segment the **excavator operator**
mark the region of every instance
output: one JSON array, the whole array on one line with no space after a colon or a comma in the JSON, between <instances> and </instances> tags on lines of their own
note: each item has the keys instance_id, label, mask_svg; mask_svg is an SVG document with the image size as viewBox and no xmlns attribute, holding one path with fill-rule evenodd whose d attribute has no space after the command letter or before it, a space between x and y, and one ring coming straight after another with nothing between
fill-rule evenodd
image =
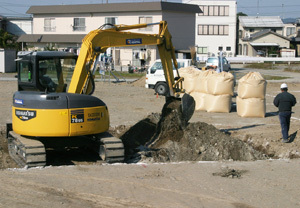
<instances>
[{"instance_id":1,"label":"excavator operator","mask_svg":"<svg viewBox=\"0 0 300 208\"><path fill-rule=\"evenodd\" d=\"M55 92L57 87L57 85L50 77L47 73L47 64L43 62L39 64L40 71L39 72L39 80L42 85L42 86L46 88L48 92Z\"/></svg>"}]
</instances>

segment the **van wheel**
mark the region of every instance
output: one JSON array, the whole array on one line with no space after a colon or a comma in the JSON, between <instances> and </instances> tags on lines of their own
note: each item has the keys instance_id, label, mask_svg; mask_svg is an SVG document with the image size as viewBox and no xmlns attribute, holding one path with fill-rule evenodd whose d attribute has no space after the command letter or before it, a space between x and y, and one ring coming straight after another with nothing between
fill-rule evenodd
<instances>
[{"instance_id":1,"label":"van wheel","mask_svg":"<svg viewBox=\"0 0 300 208\"><path fill-rule=\"evenodd\" d=\"M161 82L161 83L156 84L155 88L155 92L160 95L166 96L168 94L169 90L169 89L166 83Z\"/></svg>"}]
</instances>

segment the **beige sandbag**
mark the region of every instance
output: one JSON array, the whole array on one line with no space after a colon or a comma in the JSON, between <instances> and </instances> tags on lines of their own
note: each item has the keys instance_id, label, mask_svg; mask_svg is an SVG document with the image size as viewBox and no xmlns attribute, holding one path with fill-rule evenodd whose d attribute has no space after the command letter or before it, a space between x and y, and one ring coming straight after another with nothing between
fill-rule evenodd
<instances>
[{"instance_id":1,"label":"beige sandbag","mask_svg":"<svg viewBox=\"0 0 300 208\"><path fill-rule=\"evenodd\" d=\"M205 107L208 113L209 112L216 112L225 113L229 113L231 109L232 96L230 95L215 95L207 94L205 98Z\"/></svg>"},{"instance_id":2,"label":"beige sandbag","mask_svg":"<svg viewBox=\"0 0 300 208\"><path fill-rule=\"evenodd\" d=\"M194 91L196 83L196 80L199 74L199 70L193 67L186 67L178 69L180 77L183 77L184 79L183 84L183 88L187 91L185 92L190 93Z\"/></svg>"},{"instance_id":3,"label":"beige sandbag","mask_svg":"<svg viewBox=\"0 0 300 208\"><path fill-rule=\"evenodd\" d=\"M265 99L257 98L251 98L243 99L238 96L237 95L236 100L237 114L242 117L257 117L261 118L265 117L266 109L266 104Z\"/></svg>"},{"instance_id":4,"label":"beige sandbag","mask_svg":"<svg viewBox=\"0 0 300 208\"><path fill-rule=\"evenodd\" d=\"M196 84L194 89L196 92L207 93L208 93L208 87L207 89L208 84L207 83L209 79L209 77L216 73L217 72L210 70L206 70L208 71L200 71L195 84Z\"/></svg>"},{"instance_id":5,"label":"beige sandbag","mask_svg":"<svg viewBox=\"0 0 300 208\"><path fill-rule=\"evenodd\" d=\"M193 92L190 94L194 99L196 104L195 109L195 110L200 111L206 111L205 104L206 95L208 94L205 93L197 92Z\"/></svg>"},{"instance_id":6,"label":"beige sandbag","mask_svg":"<svg viewBox=\"0 0 300 208\"><path fill-rule=\"evenodd\" d=\"M263 99L265 98L266 90L266 86L267 82L266 81L261 75L259 72L250 72L244 76L240 79L239 78L238 87L238 91L237 89L238 95L239 97L244 99L247 98L259 98Z\"/></svg>"},{"instance_id":7,"label":"beige sandbag","mask_svg":"<svg viewBox=\"0 0 300 208\"><path fill-rule=\"evenodd\" d=\"M214 73L212 74L208 77L207 88L209 94L217 95L221 95L228 94L232 96L234 95L234 77L231 73L227 72L223 72L219 73Z\"/></svg>"}]
</instances>

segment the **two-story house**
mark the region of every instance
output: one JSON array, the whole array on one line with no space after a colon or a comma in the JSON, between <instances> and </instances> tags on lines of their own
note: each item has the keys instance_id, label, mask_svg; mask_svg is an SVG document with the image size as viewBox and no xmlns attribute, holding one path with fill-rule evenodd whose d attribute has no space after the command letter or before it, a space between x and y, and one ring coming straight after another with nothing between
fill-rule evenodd
<instances>
[{"instance_id":1,"label":"two-story house","mask_svg":"<svg viewBox=\"0 0 300 208\"><path fill-rule=\"evenodd\" d=\"M279 16L271 16L273 17L265 16L239 16L239 29L238 50L238 54L244 56L275 56L279 55L280 49L287 48L287 50L290 46L290 39L284 36L284 24Z\"/></svg>"},{"instance_id":2,"label":"two-story house","mask_svg":"<svg viewBox=\"0 0 300 208\"><path fill-rule=\"evenodd\" d=\"M236 19L237 9L236 0L184 0L183 2L200 5L199 6L203 12L196 14L196 31L195 38L196 36L197 56L199 60L205 59L209 56L217 56L221 50L225 56L235 56L236 52Z\"/></svg>"},{"instance_id":3,"label":"two-story house","mask_svg":"<svg viewBox=\"0 0 300 208\"><path fill-rule=\"evenodd\" d=\"M299 18L292 22L287 22L285 25L287 29L286 30L286 31L291 33L289 37L291 41L291 47L296 50L296 56L300 57L300 18Z\"/></svg>"},{"instance_id":4,"label":"two-story house","mask_svg":"<svg viewBox=\"0 0 300 208\"><path fill-rule=\"evenodd\" d=\"M140 2L138 3L121 3L74 5L35 6L30 7L27 13L32 14L33 18L33 30L32 34L22 35L18 41L25 43L29 46L31 46L36 50L43 50L44 47L53 47L62 50L69 48L76 49L80 48L83 37L89 32L98 28L106 23L130 25L144 23L155 23L164 20L168 22L168 28L172 35L173 44L178 53L187 53L180 56L186 57L191 54L186 52L195 45L195 13L200 13L201 11L198 5L164 2ZM145 59L146 65L158 58L159 58L156 46L140 46L138 47L128 47L124 48L120 47L112 48L110 52L116 65L122 66L130 64L139 67L141 63L141 59ZM155 26L130 31L133 32L156 34L159 28ZM141 52L146 55L140 56Z\"/></svg>"}]
</instances>

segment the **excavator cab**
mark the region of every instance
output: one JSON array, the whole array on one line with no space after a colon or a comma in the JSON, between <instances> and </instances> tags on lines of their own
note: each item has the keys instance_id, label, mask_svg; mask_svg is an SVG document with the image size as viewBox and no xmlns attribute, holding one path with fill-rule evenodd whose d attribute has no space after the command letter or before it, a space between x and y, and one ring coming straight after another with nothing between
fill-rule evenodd
<instances>
[{"instance_id":1,"label":"excavator cab","mask_svg":"<svg viewBox=\"0 0 300 208\"><path fill-rule=\"evenodd\" d=\"M18 53L17 63L18 73L18 91L35 91L58 92L66 92L70 82L76 63L78 56L74 54L66 52L48 51L30 52L26 51L22 51Z\"/></svg>"}]
</instances>

